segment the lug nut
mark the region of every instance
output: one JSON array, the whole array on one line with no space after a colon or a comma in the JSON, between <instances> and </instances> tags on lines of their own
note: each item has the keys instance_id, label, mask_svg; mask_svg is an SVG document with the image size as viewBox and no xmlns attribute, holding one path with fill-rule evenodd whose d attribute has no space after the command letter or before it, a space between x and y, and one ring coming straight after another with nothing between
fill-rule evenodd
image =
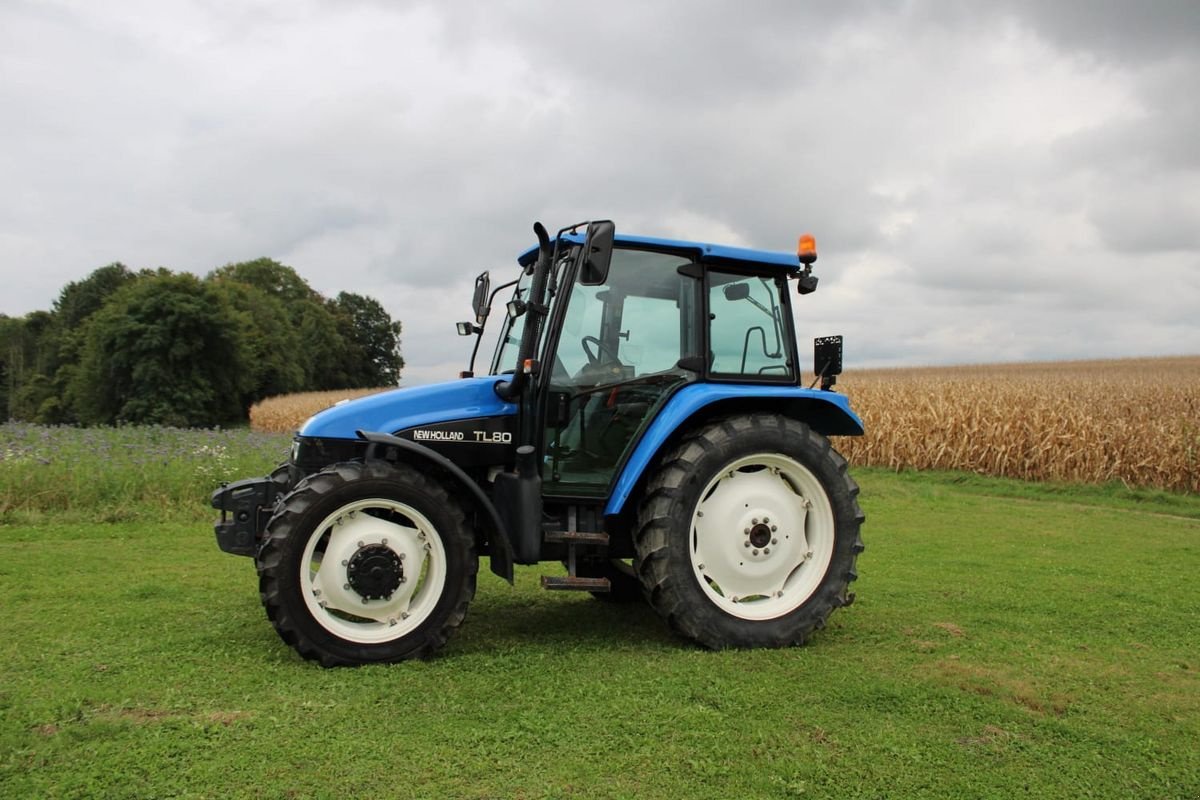
<instances>
[{"instance_id":1,"label":"lug nut","mask_svg":"<svg viewBox=\"0 0 1200 800\"><path fill-rule=\"evenodd\" d=\"M777 538L774 538L771 540L771 544L774 545L778 544L778 542Z\"/></svg>"},{"instance_id":2,"label":"lug nut","mask_svg":"<svg viewBox=\"0 0 1200 800\"><path fill-rule=\"evenodd\" d=\"M350 590L351 588L350 584L348 583L347 583L343 585L344 590Z\"/></svg>"},{"instance_id":3,"label":"lug nut","mask_svg":"<svg viewBox=\"0 0 1200 800\"><path fill-rule=\"evenodd\" d=\"M344 558L341 562L342 567L343 566L347 566L349 562L345 559Z\"/></svg>"},{"instance_id":4,"label":"lug nut","mask_svg":"<svg viewBox=\"0 0 1200 800\"><path fill-rule=\"evenodd\" d=\"M362 548L364 547L364 543L361 539L357 544L358 548Z\"/></svg>"},{"instance_id":5,"label":"lug nut","mask_svg":"<svg viewBox=\"0 0 1200 800\"><path fill-rule=\"evenodd\" d=\"M386 546L388 544L388 540L385 538L384 537L381 541L381 544Z\"/></svg>"},{"instance_id":6,"label":"lug nut","mask_svg":"<svg viewBox=\"0 0 1200 800\"><path fill-rule=\"evenodd\" d=\"M757 549L753 549L752 551L752 555L756 556L759 555L759 550Z\"/></svg>"},{"instance_id":7,"label":"lug nut","mask_svg":"<svg viewBox=\"0 0 1200 800\"><path fill-rule=\"evenodd\" d=\"M770 522L769 517L764 517L763 519L763 523L766 524Z\"/></svg>"},{"instance_id":8,"label":"lug nut","mask_svg":"<svg viewBox=\"0 0 1200 800\"><path fill-rule=\"evenodd\" d=\"M752 525L754 525L758 524L758 519L756 518L752 518Z\"/></svg>"},{"instance_id":9,"label":"lug nut","mask_svg":"<svg viewBox=\"0 0 1200 800\"><path fill-rule=\"evenodd\" d=\"M763 552L765 553L763 554L768 554L770 553L770 549L768 548L764 548Z\"/></svg>"},{"instance_id":10,"label":"lug nut","mask_svg":"<svg viewBox=\"0 0 1200 800\"><path fill-rule=\"evenodd\" d=\"M744 529L744 534L748 536L752 530L748 527Z\"/></svg>"},{"instance_id":11,"label":"lug nut","mask_svg":"<svg viewBox=\"0 0 1200 800\"><path fill-rule=\"evenodd\" d=\"M751 543L749 541L747 541L743 543L746 548L750 548L751 547Z\"/></svg>"},{"instance_id":12,"label":"lug nut","mask_svg":"<svg viewBox=\"0 0 1200 800\"><path fill-rule=\"evenodd\" d=\"M777 530L777 526L773 525L771 527L771 531L774 532L778 531Z\"/></svg>"}]
</instances>

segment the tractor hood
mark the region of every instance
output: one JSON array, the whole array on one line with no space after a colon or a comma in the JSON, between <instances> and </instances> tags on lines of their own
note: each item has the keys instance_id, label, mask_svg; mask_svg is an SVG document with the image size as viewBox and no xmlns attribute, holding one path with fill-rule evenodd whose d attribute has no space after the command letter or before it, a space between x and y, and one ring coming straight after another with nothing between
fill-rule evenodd
<instances>
[{"instance_id":1,"label":"tractor hood","mask_svg":"<svg viewBox=\"0 0 1200 800\"><path fill-rule=\"evenodd\" d=\"M416 426L472 418L515 415L519 409L516 404L503 401L495 392L494 384L512 377L492 375L408 388L402 388L343 402L319 412L304 423L299 430L299 436L311 437L357 439L357 431L392 433Z\"/></svg>"}]
</instances>

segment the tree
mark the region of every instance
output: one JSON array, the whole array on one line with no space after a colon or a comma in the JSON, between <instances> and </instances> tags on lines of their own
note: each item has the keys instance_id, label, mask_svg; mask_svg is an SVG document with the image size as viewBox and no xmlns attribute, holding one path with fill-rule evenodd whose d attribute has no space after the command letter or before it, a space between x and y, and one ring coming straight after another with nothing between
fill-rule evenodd
<instances>
[{"instance_id":1,"label":"tree","mask_svg":"<svg viewBox=\"0 0 1200 800\"><path fill-rule=\"evenodd\" d=\"M242 408L246 412L252 404L268 396L300 391L305 387L305 372L299 334L289 320L288 311L282 301L254 286L230 280L219 280L211 283L212 287L229 309L236 323L236 340L239 351L238 361L244 366L239 375L239 395Z\"/></svg>"},{"instance_id":2,"label":"tree","mask_svg":"<svg viewBox=\"0 0 1200 800\"><path fill-rule=\"evenodd\" d=\"M286 310L290 324L297 334L299 344L294 356L304 371L303 390L351 388L347 365L355 360L355 355L349 352L330 304L290 267L268 258L261 258L253 261L226 265L209 274L208 279L215 283L235 282L253 287L280 301Z\"/></svg>"},{"instance_id":3,"label":"tree","mask_svg":"<svg viewBox=\"0 0 1200 800\"><path fill-rule=\"evenodd\" d=\"M184 426L207 426L243 420L239 381L244 368L237 343L238 322L222 296L209 285L190 275L159 274L146 276L118 290L90 320L80 368L74 378L73 394L80 419L88 423L154 423Z\"/></svg>"},{"instance_id":4,"label":"tree","mask_svg":"<svg viewBox=\"0 0 1200 800\"><path fill-rule=\"evenodd\" d=\"M375 299L353 293L341 292L333 302L341 334L355 357L348 370L348 380L353 387L371 387L397 384L404 364L399 348L401 323L393 321L381 304Z\"/></svg>"},{"instance_id":5,"label":"tree","mask_svg":"<svg viewBox=\"0 0 1200 800\"><path fill-rule=\"evenodd\" d=\"M95 270L82 280L68 283L60 292L54 303L53 312L59 325L67 329L76 329L101 308L109 297L125 285L137 279L137 275L119 262L115 262Z\"/></svg>"},{"instance_id":6,"label":"tree","mask_svg":"<svg viewBox=\"0 0 1200 800\"><path fill-rule=\"evenodd\" d=\"M24 363L23 332L23 323L21 319L13 318L0 314L0 418L7 419L14 418L12 400L20 386L20 379Z\"/></svg>"},{"instance_id":7,"label":"tree","mask_svg":"<svg viewBox=\"0 0 1200 800\"><path fill-rule=\"evenodd\" d=\"M92 271L86 278L68 283L60 292L51 312L52 324L45 334L46 344L55 354L47 368L46 381L32 381L44 388L49 395L40 402L32 419L41 422L57 423L76 420L73 410L76 404L72 393L87 334L87 325L92 316L101 309L110 297L123 287L152 273L145 272L135 274L118 261Z\"/></svg>"},{"instance_id":8,"label":"tree","mask_svg":"<svg viewBox=\"0 0 1200 800\"><path fill-rule=\"evenodd\" d=\"M0 357L5 375L5 413L10 418L56 422L62 421L55 388L49 376L56 361L56 341L53 315L45 311L34 311L19 319L6 319L0 329L0 343L4 352ZM40 413L44 409L48 412L44 420Z\"/></svg>"},{"instance_id":9,"label":"tree","mask_svg":"<svg viewBox=\"0 0 1200 800\"><path fill-rule=\"evenodd\" d=\"M213 271L207 276L208 280L219 281L229 280L253 286L280 300L289 308L297 308L305 302L322 302L323 298L292 268L269 258L259 258L251 261L228 264Z\"/></svg>"}]
</instances>

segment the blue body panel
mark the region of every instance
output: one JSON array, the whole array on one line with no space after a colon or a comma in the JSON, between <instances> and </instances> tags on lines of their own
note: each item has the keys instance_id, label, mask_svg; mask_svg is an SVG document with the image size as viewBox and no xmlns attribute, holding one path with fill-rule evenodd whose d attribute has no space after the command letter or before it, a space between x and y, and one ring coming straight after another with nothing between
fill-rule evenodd
<instances>
[{"instance_id":1,"label":"blue body panel","mask_svg":"<svg viewBox=\"0 0 1200 800\"><path fill-rule=\"evenodd\" d=\"M861 420L851 409L847 397L838 393L788 386L698 383L686 386L674 394L652 422L631 455L613 489L604 511L606 515L618 514L647 466L667 439L694 414L709 405L725 400L750 400L757 399L808 404L822 413L799 415L816 430L827 435L860 435L864 432ZM819 416L820 422L812 419Z\"/></svg>"},{"instance_id":2,"label":"blue body panel","mask_svg":"<svg viewBox=\"0 0 1200 800\"><path fill-rule=\"evenodd\" d=\"M304 423L299 432L301 436L355 439L357 430L391 433L419 425L482 417L516 415L519 406L501 400L494 390L494 384L512 376L484 376L408 388L402 388L358 399L323 410Z\"/></svg>"},{"instance_id":3,"label":"blue body panel","mask_svg":"<svg viewBox=\"0 0 1200 800\"><path fill-rule=\"evenodd\" d=\"M793 271L798 270L801 266L795 253L761 250L716 244L631 235L617 233L614 240L616 246L640 246L686 252L696 254L701 262L740 263L760 267L765 265L778 267ZM536 245L518 256L518 263L524 266L533 262L538 254ZM563 240L581 245L584 236L577 234L565 234Z\"/></svg>"}]
</instances>

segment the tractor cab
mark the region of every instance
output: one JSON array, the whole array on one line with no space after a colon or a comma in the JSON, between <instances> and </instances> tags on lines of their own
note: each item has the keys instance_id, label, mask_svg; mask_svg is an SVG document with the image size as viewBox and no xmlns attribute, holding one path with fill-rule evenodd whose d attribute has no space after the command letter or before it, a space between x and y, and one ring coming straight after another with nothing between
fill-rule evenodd
<instances>
[{"instance_id":1,"label":"tractor cab","mask_svg":"<svg viewBox=\"0 0 1200 800\"><path fill-rule=\"evenodd\" d=\"M795 256L755 253L688 242L627 236L614 236L608 268L601 282L585 279L577 265L583 244L579 236L563 236L547 282L544 332L536 350L537 376L531 381L533 414L541 420L536 438L528 439L542 453L542 487L547 496L604 498L622 460L667 399L683 386L700 382L752 383L767 386L797 385L799 377L788 289L789 272L800 271ZM518 258L525 267L512 293L490 371L499 376L516 370L537 249L531 249Z\"/></svg>"}]
</instances>

